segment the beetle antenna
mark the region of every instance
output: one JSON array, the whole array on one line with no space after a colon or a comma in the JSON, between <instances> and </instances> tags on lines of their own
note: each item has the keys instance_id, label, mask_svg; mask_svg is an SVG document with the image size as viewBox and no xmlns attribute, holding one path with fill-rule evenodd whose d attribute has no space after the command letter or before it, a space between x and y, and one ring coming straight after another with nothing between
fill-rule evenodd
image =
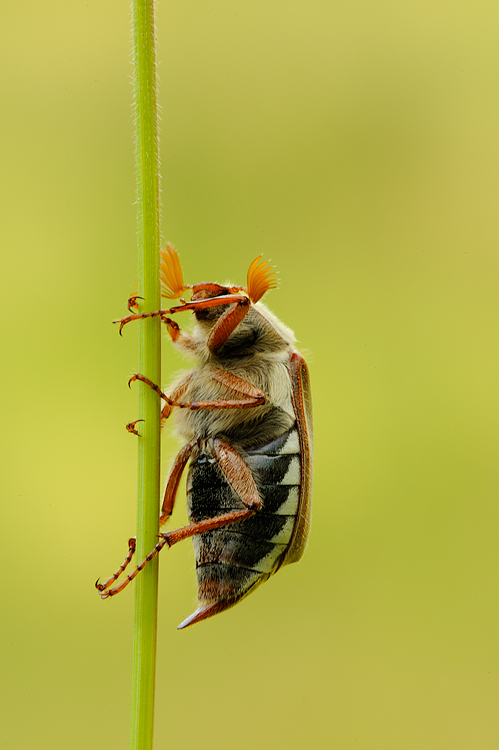
<instances>
[{"instance_id":1,"label":"beetle antenna","mask_svg":"<svg viewBox=\"0 0 499 750\"><path fill-rule=\"evenodd\" d=\"M276 266L268 266L269 261L263 261L261 254L252 262L248 270L247 279L247 292L252 302L256 303L268 290L277 288L276 272L273 270Z\"/></svg>"},{"instance_id":2,"label":"beetle antenna","mask_svg":"<svg viewBox=\"0 0 499 750\"><path fill-rule=\"evenodd\" d=\"M184 285L182 269L178 255L173 246L167 243L165 249L161 251L161 265L160 278L162 291L161 296L171 299L177 299L181 297L182 293L192 287Z\"/></svg>"}]
</instances>

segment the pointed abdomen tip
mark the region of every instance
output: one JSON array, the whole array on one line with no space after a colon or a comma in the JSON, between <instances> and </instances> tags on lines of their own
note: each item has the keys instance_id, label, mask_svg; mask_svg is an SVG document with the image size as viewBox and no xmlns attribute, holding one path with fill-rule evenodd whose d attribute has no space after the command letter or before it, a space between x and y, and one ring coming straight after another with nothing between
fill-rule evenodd
<instances>
[{"instance_id":1,"label":"pointed abdomen tip","mask_svg":"<svg viewBox=\"0 0 499 750\"><path fill-rule=\"evenodd\" d=\"M177 628L179 630L183 629L195 623L208 618L234 605L238 600L219 600L200 607L182 622Z\"/></svg>"}]
</instances>

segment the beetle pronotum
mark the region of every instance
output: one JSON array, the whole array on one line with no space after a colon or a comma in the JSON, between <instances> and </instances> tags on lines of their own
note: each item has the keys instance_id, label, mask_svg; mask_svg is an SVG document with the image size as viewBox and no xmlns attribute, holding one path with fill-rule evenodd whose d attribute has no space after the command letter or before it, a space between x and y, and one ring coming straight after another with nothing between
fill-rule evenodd
<instances>
[{"instance_id":1,"label":"beetle pronotum","mask_svg":"<svg viewBox=\"0 0 499 750\"><path fill-rule=\"evenodd\" d=\"M197 358L197 366L174 385L169 397L143 375L135 374L130 380L140 380L155 390L164 402L162 421L175 411L177 431L187 441L173 462L164 495L159 525L166 523L172 513L180 479L188 461L187 502L190 525L160 534L160 540L134 571L118 585L111 587L134 557L135 539L130 539L127 557L116 573L105 582L95 584L103 599L118 594L161 549L191 536L194 540L199 608L179 625L180 629L218 613L236 604L285 564L300 560L305 547L310 527L312 464L312 408L307 363L294 347L294 334L259 301L268 290L276 287L273 270L259 256L249 266L246 288L204 282L191 286L184 285L180 262L174 249L168 244L162 254L161 270L162 296L177 300L188 289L192 290L191 300L165 310L127 316L120 321L120 332L127 322L160 315L176 348ZM192 334L183 333L178 324L168 316L184 311L193 311L196 323ZM135 422L126 427L136 435Z\"/></svg>"}]
</instances>

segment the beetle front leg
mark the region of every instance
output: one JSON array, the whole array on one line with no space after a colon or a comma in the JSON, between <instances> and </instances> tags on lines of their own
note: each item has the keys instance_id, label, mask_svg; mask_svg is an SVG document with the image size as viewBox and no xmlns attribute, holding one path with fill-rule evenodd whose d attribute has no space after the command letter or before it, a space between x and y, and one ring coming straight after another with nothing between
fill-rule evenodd
<instances>
[{"instance_id":1,"label":"beetle front leg","mask_svg":"<svg viewBox=\"0 0 499 750\"><path fill-rule=\"evenodd\" d=\"M161 317L166 316L170 313L170 309L163 309L159 310L145 313L131 315L112 321L116 324L120 323L119 332L122 336L122 330L125 325L130 322L137 320L156 317Z\"/></svg>"},{"instance_id":2,"label":"beetle front leg","mask_svg":"<svg viewBox=\"0 0 499 750\"><path fill-rule=\"evenodd\" d=\"M197 346L191 336L181 331L180 327L177 322L168 317L162 315L161 320L166 326L169 335L174 345L181 349L193 352L197 351Z\"/></svg>"},{"instance_id":3,"label":"beetle front leg","mask_svg":"<svg viewBox=\"0 0 499 750\"><path fill-rule=\"evenodd\" d=\"M208 338L207 344L210 351L214 352L224 344L235 329L241 322L247 314L250 308L251 302L247 296L236 294L217 296L202 300L197 300L170 309L171 314L185 310L197 311L214 307L218 307L224 305L229 305L228 309L222 314L215 324ZM166 312L162 317L166 320Z\"/></svg>"},{"instance_id":4,"label":"beetle front leg","mask_svg":"<svg viewBox=\"0 0 499 750\"><path fill-rule=\"evenodd\" d=\"M127 307L130 312L135 309L138 310L139 306L137 300L140 299L144 300L144 298L139 295L131 295L128 300L127 303Z\"/></svg>"},{"instance_id":5,"label":"beetle front leg","mask_svg":"<svg viewBox=\"0 0 499 750\"><path fill-rule=\"evenodd\" d=\"M207 344L210 351L215 352L225 343L231 334L248 313L250 306L250 302L249 298L243 297L235 304L228 308L216 322L209 336Z\"/></svg>"},{"instance_id":6,"label":"beetle front leg","mask_svg":"<svg viewBox=\"0 0 499 750\"><path fill-rule=\"evenodd\" d=\"M123 327L130 322L137 320L156 317L164 318L166 323L167 316L178 312L187 311L193 311L216 306L229 305L242 302L243 306L249 307L250 302L248 297L244 295L232 294L228 294L217 297L204 300L197 300L181 304L168 309L162 309L155 311L130 315L113 321L113 323L120 323L119 331L121 336Z\"/></svg>"}]
</instances>

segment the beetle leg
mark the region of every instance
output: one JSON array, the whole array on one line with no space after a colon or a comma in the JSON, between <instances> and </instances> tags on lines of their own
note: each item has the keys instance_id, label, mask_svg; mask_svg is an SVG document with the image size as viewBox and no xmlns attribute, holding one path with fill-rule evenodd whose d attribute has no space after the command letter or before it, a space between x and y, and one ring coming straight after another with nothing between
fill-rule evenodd
<instances>
[{"instance_id":1,"label":"beetle leg","mask_svg":"<svg viewBox=\"0 0 499 750\"><path fill-rule=\"evenodd\" d=\"M173 400L177 400L185 390L192 376L189 376L181 383L173 393ZM167 401L163 407L161 413L161 427L163 426L163 422L169 417L172 411L172 405ZM138 419L127 424L126 428L128 432L137 436L141 436L136 427L137 422L145 421L142 419ZM155 387L154 389L162 398L166 398L159 388ZM152 380L146 383L152 387L153 387ZM135 377L129 381L129 383L136 379L141 379Z\"/></svg>"},{"instance_id":2,"label":"beetle leg","mask_svg":"<svg viewBox=\"0 0 499 750\"><path fill-rule=\"evenodd\" d=\"M249 307L250 301L247 295L230 293L227 294L191 301L178 306L173 307L168 310L162 311L162 315L172 314L183 311L193 311L228 305L241 304Z\"/></svg>"},{"instance_id":3,"label":"beetle leg","mask_svg":"<svg viewBox=\"0 0 499 750\"><path fill-rule=\"evenodd\" d=\"M213 449L219 466L228 482L234 491L241 499L248 510L259 510L262 502L251 472L241 456L231 445L221 438L214 438L213 443ZM159 523L161 527L171 515L181 476L196 444L195 439L182 449L176 458L167 481ZM188 529L196 524L184 527ZM165 532L170 535L176 532ZM194 534L202 533L197 530Z\"/></svg>"},{"instance_id":4,"label":"beetle leg","mask_svg":"<svg viewBox=\"0 0 499 750\"><path fill-rule=\"evenodd\" d=\"M213 440L213 447L217 461L225 477L232 488L248 509L258 510L261 506L261 499L251 471L239 453L226 441L218 437Z\"/></svg>"},{"instance_id":5,"label":"beetle leg","mask_svg":"<svg viewBox=\"0 0 499 750\"><path fill-rule=\"evenodd\" d=\"M180 383L175 389L169 399L177 403L183 395L187 389L193 377L193 372L185 378ZM172 411L173 406L167 400L162 409L161 416L161 422L167 419L170 415Z\"/></svg>"},{"instance_id":6,"label":"beetle leg","mask_svg":"<svg viewBox=\"0 0 499 750\"><path fill-rule=\"evenodd\" d=\"M182 540L247 518L254 514L261 506L261 499L252 474L249 468L239 453L226 441L221 438L214 438L213 443L214 452L218 464L227 481L246 507L246 510L237 510L190 524L182 528L161 533L162 537L170 547ZM176 479L175 472L176 466L173 467L165 494L162 518L164 514L170 482L175 494L177 489L180 475ZM183 452L182 450L177 458L176 465ZM186 448L196 443L192 442ZM184 466L187 461L188 455L185 459Z\"/></svg>"},{"instance_id":7,"label":"beetle leg","mask_svg":"<svg viewBox=\"0 0 499 750\"><path fill-rule=\"evenodd\" d=\"M210 351L214 352L224 344L231 334L247 314L251 304L250 299L244 295L231 294L199 300L169 309L171 314L186 310L191 310L195 311L225 305L230 305L228 309L222 314L215 324L208 338L207 344ZM166 311L162 315L162 320L168 325ZM173 341L175 341L175 333L169 331ZM177 325L170 321L170 324Z\"/></svg>"},{"instance_id":8,"label":"beetle leg","mask_svg":"<svg viewBox=\"0 0 499 750\"><path fill-rule=\"evenodd\" d=\"M131 295L128 300L127 304L127 308L131 313L133 309L138 309L139 306L137 302L138 298L143 300L144 298L138 295Z\"/></svg>"},{"instance_id":9,"label":"beetle leg","mask_svg":"<svg viewBox=\"0 0 499 750\"><path fill-rule=\"evenodd\" d=\"M261 500L252 475L251 471L237 451L225 441L220 438L215 438L212 443L219 466L232 488L248 508L248 511L236 511L210 520L212 524L209 529L216 529L222 526L221 520L225 521L223 525L227 525L227 516L232 516L231 522L238 520L241 521L254 515L261 506ZM207 618L228 608L235 603L238 599L217 599L201 605L187 618L178 626L179 630ZM208 529L199 527L206 522L202 521L187 528L195 528L199 534ZM179 540L171 533L169 544ZM252 506L255 510L251 511Z\"/></svg>"},{"instance_id":10,"label":"beetle leg","mask_svg":"<svg viewBox=\"0 0 499 750\"><path fill-rule=\"evenodd\" d=\"M207 343L208 347L211 352L216 352L227 340L231 334L248 313L250 306L250 301L248 297L243 297L235 304L230 306L217 321L210 333Z\"/></svg>"},{"instance_id":11,"label":"beetle leg","mask_svg":"<svg viewBox=\"0 0 499 750\"><path fill-rule=\"evenodd\" d=\"M255 510L260 508L261 500L251 472L247 465L237 451L225 441L220 438L215 438L212 443L217 461L226 479L248 510ZM160 519L160 526L164 524L171 515L181 476L197 441L192 441L179 452L170 473L165 490ZM189 537L201 531L192 532ZM192 528L195 524L184 528ZM166 532L172 534L177 532Z\"/></svg>"},{"instance_id":12,"label":"beetle leg","mask_svg":"<svg viewBox=\"0 0 499 750\"><path fill-rule=\"evenodd\" d=\"M229 389L248 398L240 405L251 406L257 406L265 403L266 397L263 391L262 391L252 384L236 375L225 370L212 370L211 377L224 385Z\"/></svg>"},{"instance_id":13,"label":"beetle leg","mask_svg":"<svg viewBox=\"0 0 499 750\"><path fill-rule=\"evenodd\" d=\"M161 316L165 316L170 313L170 309L165 309L156 311L144 313L131 315L113 321L113 323L119 323L120 325L119 332L122 336L122 330L124 326L131 321L136 320Z\"/></svg>"},{"instance_id":14,"label":"beetle leg","mask_svg":"<svg viewBox=\"0 0 499 750\"><path fill-rule=\"evenodd\" d=\"M214 451L219 465L228 482L247 508L233 511L160 534L161 539L135 569L122 583L112 588L108 588L125 569L131 560L135 549L135 539L129 541L129 552L125 561L111 578L102 584L97 583L96 587L103 599L113 596L121 592L154 557L166 546L171 547L175 544L190 537L247 519L253 515L261 506L261 500L250 470L238 452L222 439L216 438L213 442ZM192 440L177 455L168 481L160 519L161 524L165 522L171 514L181 476L197 442Z\"/></svg>"},{"instance_id":15,"label":"beetle leg","mask_svg":"<svg viewBox=\"0 0 499 750\"><path fill-rule=\"evenodd\" d=\"M96 582L95 586L103 599L107 598L121 592L136 576L140 570L142 570L149 561L155 557L168 542L162 539L157 544L132 573L128 575L122 583L115 587L110 589L109 586L116 581L121 574L126 568L132 559L136 546L136 538L129 539L129 551L124 562L112 576L103 583ZM186 464L197 442L198 441L191 441L180 451L175 460L172 468L165 493L165 497L160 518L160 525L164 524L172 512L180 479Z\"/></svg>"},{"instance_id":16,"label":"beetle leg","mask_svg":"<svg viewBox=\"0 0 499 750\"><path fill-rule=\"evenodd\" d=\"M171 308L131 315L112 321L120 324L119 331L121 335L124 326L130 322L141 319L157 317L165 318L169 315L183 311L194 311L198 309L204 309L215 306L230 305L242 302L249 306L250 301L246 295L234 294L229 294L203 300L197 300L182 304Z\"/></svg>"},{"instance_id":17,"label":"beetle leg","mask_svg":"<svg viewBox=\"0 0 499 750\"><path fill-rule=\"evenodd\" d=\"M225 385L232 390L246 396L246 398L240 399L221 399L201 401L190 401L182 402L172 398L163 393L163 391L149 379L142 375L137 373L132 376L129 381L129 385L136 380L143 382L150 387L171 407L175 406L180 408L193 410L206 409L216 409L245 408L255 407L264 403L266 398L264 393L248 382L232 374L226 372L215 370L212 374L214 378ZM164 408L165 418L169 415L168 409Z\"/></svg>"},{"instance_id":18,"label":"beetle leg","mask_svg":"<svg viewBox=\"0 0 499 750\"><path fill-rule=\"evenodd\" d=\"M190 335L182 332L177 322L166 316L162 315L160 320L166 325L168 333L170 336L173 344L175 344L178 348L191 351L196 351L197 347L194 341Z\"/></svg>"},{"instance_id":19,"label":"beetle leg","mask_svg":"<svg viewBox=\"0 0 499 750\"><path fill-rule=\"evenodd\" d=\"M151 560L160 552L167 542L162 539L157 543L151 551L134 570L132 573L126 576L122 583L112 588L105 588L117 578L122 571L121 568L116 578L112 577L104 584L96 584L96 587L99 591L102 599L106 599L120 593L138 574L146 565Z\"/></svg>"},{"instance_id":20,"label":"beetle leg","mask_svg":"<svg viewBox=\"0 0 499 750\"><path fill-rule=\"evenodd\" d=\"M238 510L211 519L207 519L181 528L160 534L161 538L151 551L134 570L120 585L110 589L105 588L116 580L129 563L133 555L133 551L129 552L124 564L120 568L110 579L103 584L96 583L96 587L99 591L102 599L111 597L121 592L155 556L157 556L164 546L172 547L174 544L201 533L219 528L248 518L255 514L255 510Z\"/></svg>"},{"instance_id":21,"label":"beetle leg","mask_svg":"<svg viewBox=\"0 0 499 750\"><path fill-rule=\"evenodd\" d=\"M140 434L136 428L135 426L138 422L145 421L142 419L138 419L134 421L126 424L126 429L128 432L137 436L140 436Z\"/></svg>"},{"instance_id":22,"label":"beetle leg","mask_svg":"<svg viewBox=\"0 0 499 750\"><path fill-rule=\"evenodd\" d=\"M261 499L252 474L249 468L239 453L226 441L220 438L214 438L213 443L214 452L218 464L227 481L246 507L246 510L236 510L217 516L199 521L178 529L161 533L162 540L170 547L187 538L231 524L249 517L261 508ZM167 487L167 492L171 481L175 493L178 486L180 475L176 479L174 465ZM194 445L196 441L192 441L186 448ZM176 461L180 463L181 451ZM166 494L163 507L165 511ZM187 461L187 456L181 470ZM160 542L160 546L165 546Z\"/></svg>"},{"instance_id":23,"label":"beetle leg","mask_svg":"<svg viewBox=\"0 0 499 750\"><path fill-rule=\"evenodd\" d=\"M159 548L158 553L166 543L170 547L179 542L196 535L244 520L252 516L257 511L249 509L243 510L232 511L228 513L191 524L181 528L161 533L162 540L155 546Z\"/></svg>"},{"instance_id":24,"label":"beetle leg","mask_svg":"<svg viewBox=\"0 0 499 750\"><path fill-rule=\"evenodd\" d=\"M104 584L96 584L102 599L111 597L121 592L155 556L157 556L164 546L172 547L176 543L192 536L230 524L248 518L254 514L255 510L239 510L183 527L176 530L160 533L161 538L151 551L134 570L131 574L129 574L121 584L111 589L104 590ZM111 584L116 578L112 577L109 581Z\"/></svg>"},{"instance_id":25,"label":"beetle leg","mask_svg":"<svg viewBox=\"0 0 499 750\"><path fill-rule=\"evenodd\" d=\"M129 547L127 555L123 563L113 575L103 583L99 583L99 579L95 584L95 588L100 592L104 591L115 581L116 581L121 574L127 567L131 561L135 551L136 547L136 538L130 538L128 543Z\"/></svg>"},{"instance_id":26,"label":"beetle leg","mask_svg":"<svg viewBox=\"0 0 499 750\"><path fill-rule=\"evenodd\" d=\"M184 446L177 456L170 471L164 494L159 524L161 526L168 520L172 513L181 476L197 442L198 441L192 441Z\"/></svg>"}]
</instances>

